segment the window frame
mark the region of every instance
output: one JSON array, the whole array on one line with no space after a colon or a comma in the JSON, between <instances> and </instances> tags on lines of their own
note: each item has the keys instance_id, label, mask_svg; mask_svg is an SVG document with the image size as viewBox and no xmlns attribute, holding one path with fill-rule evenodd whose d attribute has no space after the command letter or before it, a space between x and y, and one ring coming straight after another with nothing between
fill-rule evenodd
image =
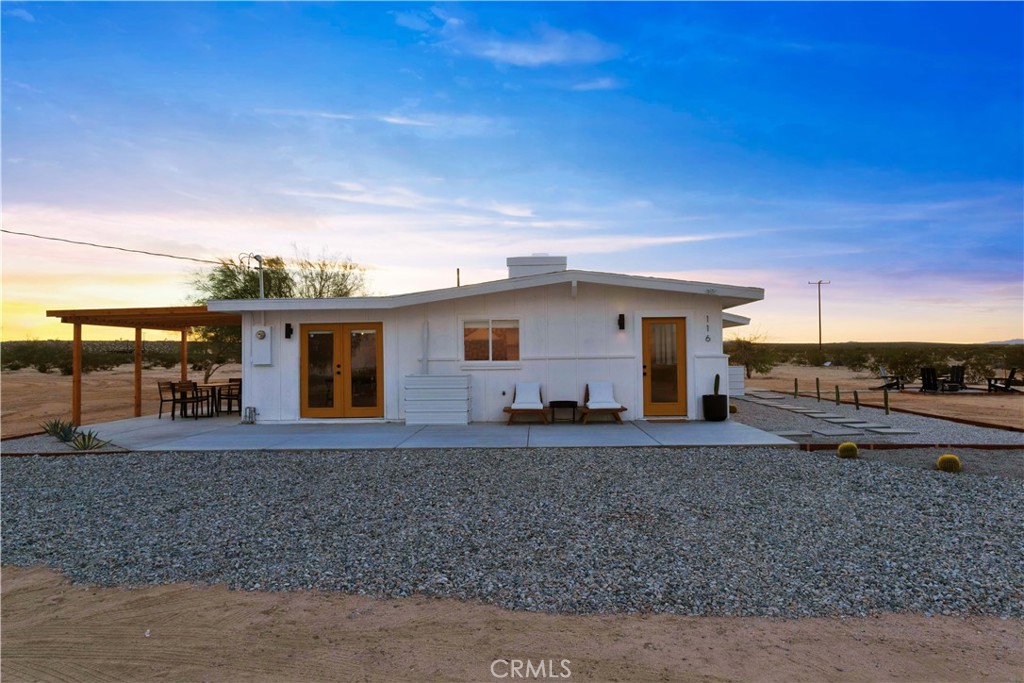
<instances>
[{"instance_id":1,"label":"window frame","mask_svg":"<svg viewBox=\"0 0 1024 683\"><path fill-rule=\"evenodd\" d=\"M470 316L459 316L459 329L460 349L459 356L461 361L473 367L517 367L522 360L521 335L517 344L518 358L510 360L494 360L494 323L514 323L514 328L518 331L522 330L521 319L517 317L507 316L496 317ZM488 349L488 359L472 360L466 358L466 324L477 324L481 329L486 322Z\"/></svg>"}]
</instances>

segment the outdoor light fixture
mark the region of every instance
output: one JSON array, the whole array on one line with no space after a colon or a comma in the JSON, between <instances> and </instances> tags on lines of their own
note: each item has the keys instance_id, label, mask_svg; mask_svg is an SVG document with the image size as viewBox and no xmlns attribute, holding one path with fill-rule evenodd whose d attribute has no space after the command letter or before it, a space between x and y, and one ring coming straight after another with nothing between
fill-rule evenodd
<instances>
[{"instance_id":1,"label":"outdoor light fixture","mask_svg":"<svg viewBox=\"0 0 1024 683\"><path fill-rule=\"evenodd\" d=\"M625 314L619 313L617 321L619 330L625 330Z\"/></svg>"},{"instance_id":2,"label":"outdoor light fixture","mask_svg":"<svg viewBox=\"0 0 1024 683\"><path fill-rule=\"evenodd\" d=\"M293 327L291 323L285 323L285 338L290 339L293 334Z\"/></svg>"}]
</instances>

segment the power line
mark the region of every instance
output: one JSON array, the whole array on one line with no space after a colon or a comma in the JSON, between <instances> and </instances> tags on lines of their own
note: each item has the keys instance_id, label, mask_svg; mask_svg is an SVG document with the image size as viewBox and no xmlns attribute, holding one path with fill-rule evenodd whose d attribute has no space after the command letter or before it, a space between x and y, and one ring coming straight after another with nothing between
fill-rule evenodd
<instances>
[{"instance_id":1,"label":"power line","mask_svg":"<svg viewBox=\"0 0 1024 683\"><path fill-rule=\"evenodd\" d=\"M133 249L82 241L40 235L24 232L14 231L6 229L0 229L0 232L15 235L26 236L39 239L93 247L147 255L217 265L221 265L221 261L216 261L205 259Z\"/></svg>"}]
</instances>

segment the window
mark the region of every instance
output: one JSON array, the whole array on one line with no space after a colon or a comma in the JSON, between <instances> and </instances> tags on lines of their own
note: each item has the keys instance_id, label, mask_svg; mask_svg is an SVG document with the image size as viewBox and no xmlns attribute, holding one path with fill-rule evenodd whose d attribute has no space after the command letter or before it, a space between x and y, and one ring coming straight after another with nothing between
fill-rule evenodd
<instances>
[{"instance_id":1,"label":"window","mask_svg":"<svg viewBox=\"0 0 1024 683\"><path fill-rule=\"evenodd\" d=\"M464 360L469 361L519 361L519 322L515 320L466 320L464 324Z\"/></svg>"}]
</instances>

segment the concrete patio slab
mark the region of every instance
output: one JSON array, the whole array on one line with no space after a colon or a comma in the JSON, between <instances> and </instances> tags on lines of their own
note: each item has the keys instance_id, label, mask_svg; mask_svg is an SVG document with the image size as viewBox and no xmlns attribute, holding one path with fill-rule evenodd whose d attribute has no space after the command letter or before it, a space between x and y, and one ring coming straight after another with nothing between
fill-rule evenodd
<instances>
[{"instance_id":1,"label":"concrete patio slab","mask_svg":"<svg viewBox=\"0 0 1024 683\"><path fill-rule=\"evenodd\" d=\"M710 422L700 421L677 423L638 421L632 423L661 445L695 446L700 445L744 446L796 446L795 442L732 420L721 422Z\"/></svg>"},{"instance_id":2,"label":"concrete patio slab","mask_svg":"<svg viewBox=\"0 0 1024 683\"><path fill-rule=\"evenodd\" d=\"M405 448L480 448L527 447L533 425L525 424L506 425L502 423L477 423L468 425L433 425L423 426L418 432L402 442L398 447Z\"/></svg>"},{"instance_id":3,"label":"concrete patio slab","mask_svg":"<svg viewBox=\"0 0 1024 683\"><path fill-rule=\"evenodd\" d=\"M627 422L623 424L608 423L564 425L560 424L531 429L529 443L530 447L552 447L653 446L661 444L634 423Z\"/></svg>"},{"instance_id":4,"label":"concrete patio slab","mask_svg":"<svg viewBox=\"0 0 1024 683\"><path fill-rule=\"evenodd\" d=\"M475 423L468 425L406 425L402 423L366 422L309 422L278 424L241 424L237 415L221 417L179 420L159 419L152 416L88 425L99 437L125 449L138 451L271 450L394 449L398 448L547 447L686 446L773 446L796 447L795 443L782 437L731 420L723 422L628 422L624 424L533 424Z\"/></svg>"}]
</instances>

